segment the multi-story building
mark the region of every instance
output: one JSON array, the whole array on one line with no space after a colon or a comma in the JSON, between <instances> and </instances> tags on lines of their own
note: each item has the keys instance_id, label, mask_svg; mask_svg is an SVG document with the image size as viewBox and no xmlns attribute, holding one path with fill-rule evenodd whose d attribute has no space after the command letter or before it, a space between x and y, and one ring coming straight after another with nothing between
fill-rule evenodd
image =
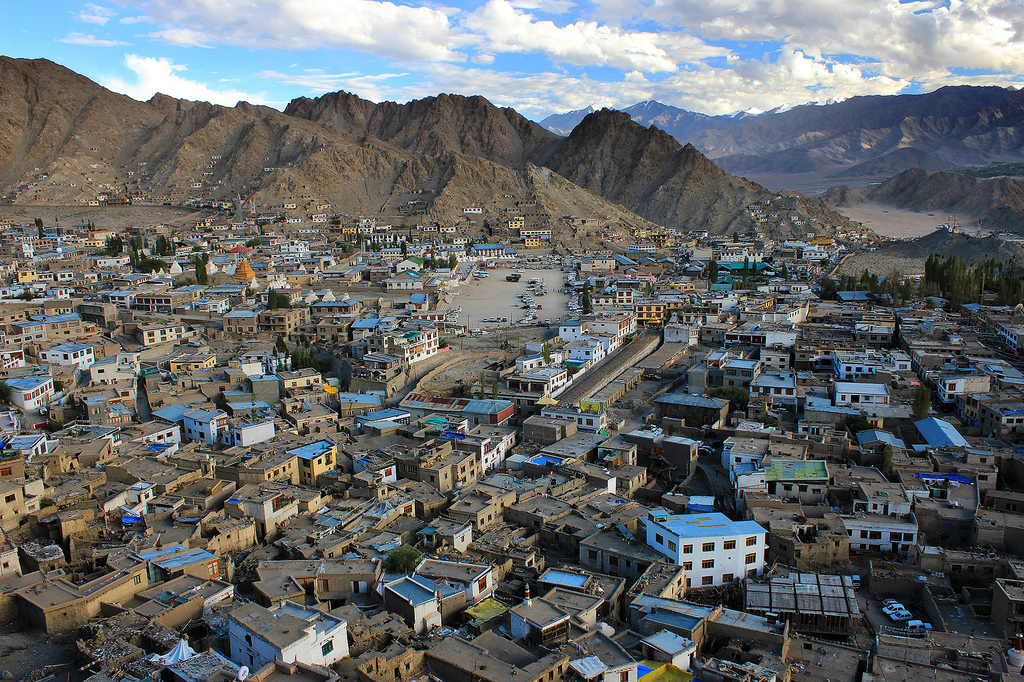
<instances>
[{"instance_id":1,"label":"multi-story building","mask_svg":"<svg viewBox=\"0 0 1024 682\"><path fill-rule=\"evenodd\" d=\"M39 352L39 358L45 362L64 366L77 365L83 370L91 368L95 361L93 348L90 344L64 343Z\"/></svg>"},{"instance_id":2,"label":"multi-story building","mask_svg":"<svg viewBox=\"0 0 1024 682\"><path fill-rule=\"evenodd\" d=\"M285 600L267 608L252 602L243 604L228 613L228 636L232 661L244 663L257 670L277 661L284 664L297 663L327 667L348 656L349 650L346 621L322 610Z\"/></svg>"},{"instance_id":3,"label":"multi-story building","mask_svg":"<svg viewBox=\"0 0 1024 682\"><path fill-rule=\"evenodd\" d=\"M438 329L426 325L425 328L412 330L381 333L368 337L368 352L397 356L402 358L410 365L436 355L439 348L439 340Z\"/></svg>"},{"instance_id":4,"label":"multi-story building","mask_svg":"<svg viewBox=\"0 0 1024 682\"><path fill-rule=\"evenodd\" d=\"M733 521L720 513L708 513L675 515L663 510L654 510L644 518L646 545L662 554L675 564L683 566L686 573L687 587L695 587L730 584L749 576L763 573L766 549L766 530L753 521Z\"/></svg>"},{"instance_id":5,"label":"multi-story building","mask_svg":"<svg viewBox=\"0 0 1024 682\"><path fill-rule=\"evenodd\" d=\"M50 402L54 392L53 378L48 375L39 375L7 379L6 384L11 388L11 402L26 412L36 411Z\"/></svg>"}]
</instances>

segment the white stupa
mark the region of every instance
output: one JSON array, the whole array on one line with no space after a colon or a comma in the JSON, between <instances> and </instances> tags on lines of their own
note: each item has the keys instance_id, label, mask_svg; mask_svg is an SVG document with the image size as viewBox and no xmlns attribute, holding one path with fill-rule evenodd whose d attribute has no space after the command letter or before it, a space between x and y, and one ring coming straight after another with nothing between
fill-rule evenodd
<instances>
[{"instance_id":1,"label":"white stupa","mask_svg":"<svg viewBox=\"0 0 1024 682\"><path fill-rule=\"evenodd\" d=\"M183 270L179 263L177 261L173 261L169 268L168 273L171 275L178 275L182 274Z\"/></svg>"}]
</instances>

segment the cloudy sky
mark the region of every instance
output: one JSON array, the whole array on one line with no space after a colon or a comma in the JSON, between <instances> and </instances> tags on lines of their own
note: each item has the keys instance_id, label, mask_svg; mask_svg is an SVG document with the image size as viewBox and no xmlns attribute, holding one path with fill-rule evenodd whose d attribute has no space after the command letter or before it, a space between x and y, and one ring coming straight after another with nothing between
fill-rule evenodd
<instances>
[{"instance_id":1,"label":"cloudy sky","mask_svg":"<svg viewBox=\"0 0 1024 682\"><path fill-rule=\"evenodd\" d=\"M144 100L158 91L174 96L232 105L241 99L281 107L292 98L343 89L372 100L408 100L444 92L481 95L534 119L590 105L622 107L649 99L714 115L864 95L930 91L947 84L991 84L1024 86L1024 0L934 1L842 0L468 0L457 2L350 0L101 0L94 3L45 0L38 2L6 2L0 32L0 53L17 57L46 57L84 74L110 88Z\"/></svg>"}]
</instances>

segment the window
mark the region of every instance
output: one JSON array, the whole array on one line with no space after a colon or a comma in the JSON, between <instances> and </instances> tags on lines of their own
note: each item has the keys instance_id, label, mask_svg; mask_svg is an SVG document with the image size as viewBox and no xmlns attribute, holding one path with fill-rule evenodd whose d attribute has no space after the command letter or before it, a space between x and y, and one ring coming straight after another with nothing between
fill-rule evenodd
<instances>
[{"instance_id":1,"label":"window","mask_svg":"<svg viewBox=\"0 0 1024 682\"><path fill-rule=\"evenodd\" d=\"M673 541L669 541L668 544L668 549L673 552L677 551L677 546L675 542Z\"/></svg>"},{"instance_id":2,"label":"window","mask_svg":"<svg viewBox=\"0 0 1024 682\"><path fill-rule=\"evenodd\" d=\"M693 546L689 544L683 546L683 553L685 554L689 554L693 552Z\"/></svg>"},{"instance_id":3,"label":"window","mask_svg":"<svg viewBox=\"0 0 1024 682\"><path fill-rule=\"evenodd\" d=\"M746 539L746 546L750 547L755 545L757 541L756 536L751 536Z\"/></svg>"},{"instance_id":4,"label":"window","mask_svg":"<svg viewBox=\"0 0 1024 682\"><path fill-rule=\"evenodd\" d=\"M141 584L141 575L136 575L133 580L134 584Z\"/></svg>"},{"instance_id":5,"label":"window","mask_svg":"<svg viewBox=\"0 0 1024 682\"><path fill-rule=\"evenodd\" d=\"M702 577L702 585L712 585L713 583L713 576L706 576Z\"/></svg>"},{"instance_id":6,"label":"window","mask_svg":"<svg viewBox=\"0 0 1024 682\"><path fill-rule=\"evenodd\" d=\"M702 550L704 552L711 552L715 551L715 542L710 542L708 543L703 543Z\"/></svg>"},{"instance_id":7,"label":"window","mask_svg":"<svg viewBox=\"0 0 1024 682\"><path fill-rule=\"evenodd\" d=\"M722 575L722 582L725 583L732 583L734 580L734 574L732 573L727 573Z\"/></svg>"},{"instance_id":8,"label":"window","mask_svg":"<svg viewBox=\"0 0 1024 682\"><path fill-rule=\"evenodd\" d=\"M728 540L723 542L723 550L732 550L736 548L736 540Z\"/></svg>"},{"instance_id":9,"label":"window","mask_svg":"<svg viewBox=\"0 0 1024 682\"><path fill-rule=\"evenodd\" d=\"M702 561L702 567L703 569L707 569L714 568L715 559L707 559Z\"/></svg>"},{"instance_id":10,"label":"window","mask_svg":"<svg viewBox=\"0 0 1024 682\"><path fill-rule=\"evenodd\" d=\"M322 645L322 655L325 656L332 652L334 648L333 645L333 640L329 640Z\"/></svg>"},{"instance_id":11,"label":"window","mask_svg":"<svg viewBox=\"0 0 1024 682\"><path fill-rule=\"evenodd\" d=\"M690 561L686 561L688 562L683 562L683 567L684 571L688 571L692 570L692 562Z\"/></svg>"},{"instance_id":12,"label":"window","mask_svg":"<svg viewBox=\"0 0 1024 682\"><path fill-rule=\"evenodd\" d=\"M754 553L750 553L745 556L745 564L752 564L756 562L756 554Z\"/></svg>"},{"instance_id":13,"label":"window","mask_svg":"<svg viewBox=\"0 0 1024 682\"><path fill-rule=\"evenodd\" d=\"M617 566L618 564L618 557L614 556L610 556L612 557L609 557L609 565L613 566Z\"/></svg>"},{"instance_id":14,"label":"window","mask_svg":"<svg viewBox=\"0 0 1024 682\"><path fill-rule=\"evenodd\" d=\"M655 534L655 540L657 544L664 544L664 540L662 535L658 534Z\"/></svg>"},{"instance_id":15,"label":"window","mask_svg":"<svg viewBox=\"0 0 1024 682\"><path fill-rule=\"evenodd\" d=\"M14 494L10 494L5 497L5 502L8 503L14 502L16 499L16 495Z\"/></svg>"},{"instance_id":16,"label":"window","mask_svg":"<svg viewBox=\"0 0 1024 682\"><path fill-rule=\"evenodd\" d=\"M2 467L4 468L0 468L0 476L11 476L13 472L12 467Z\"/></svg>"},{"instance_id":17,"label":"window","mask_svg":"<svg viewBox=\"0 0 1024 682\"><path fill-rule=\"evenodd\" d=\"M245 636L245 641L247 645L251 645L252 644L252 640L251 635L247 634Z\"/></svg>"}]
</instances>

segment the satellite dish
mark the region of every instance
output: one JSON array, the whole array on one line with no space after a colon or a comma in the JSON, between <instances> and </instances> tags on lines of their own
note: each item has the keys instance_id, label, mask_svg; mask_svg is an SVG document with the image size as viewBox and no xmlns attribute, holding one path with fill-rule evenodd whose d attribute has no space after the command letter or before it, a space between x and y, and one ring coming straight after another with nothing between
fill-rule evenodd
<instances>
[{"instance_id":1,"label":"satellite dish","mask_svg":"<svg viewBox=\"0 0 1024 682\"><path fill-rule=\"evenodd\" d=\"M239 682L244 682L247 678L250 672L248 666L241 666L238 671L236 678Z\"/></svg>"}]
</instances>

